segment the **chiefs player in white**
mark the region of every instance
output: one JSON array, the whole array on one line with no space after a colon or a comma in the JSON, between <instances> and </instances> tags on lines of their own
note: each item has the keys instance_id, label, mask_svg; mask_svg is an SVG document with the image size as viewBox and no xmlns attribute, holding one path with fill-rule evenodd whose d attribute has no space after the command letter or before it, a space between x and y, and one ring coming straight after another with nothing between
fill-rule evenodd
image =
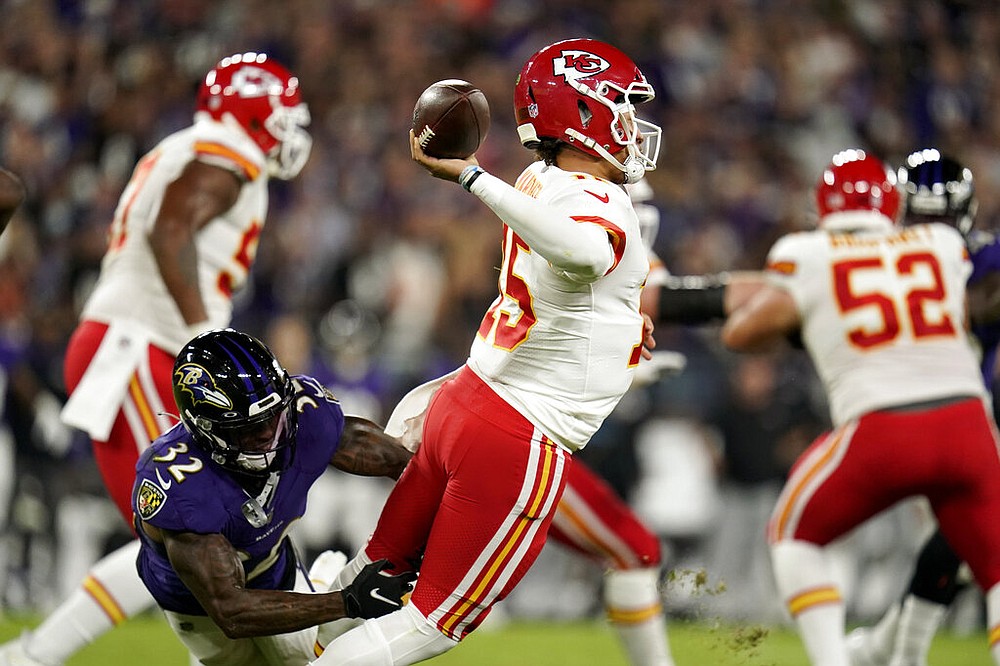
<instances>
[{"instance_id":1,"label":"chiefs player in white","mask_svg":"<svg viewBox=\"0 0 1000 666\"><path fill-rule=\"evenodd\" d=\"M659 584L662 553L659 539L601 477L580 460L572 460L567 467L566 485L551 524L547 538L590 560L603 571L603 599L608 620L616 632L633 666L673 666ZM641 299L641 311L657 308L658 290L667 275L664 265L650 248L659 224L659 211L647 202L653 191L645 180L626 186L640 223L640 230L650 263L650 270ZM385 433L399 437L410 451L415 452L419 446L427 407L437 389L458 372L453 373L416 387L401 400L389 418ZM664 357L656 364L644 359L640 365L651 380L662 371L681 369L677 352L657 352L653 355ZM317 648L319 652L333 637L360 621L335 623L320 630Z\"/></svg>"},{"instance_id":2,"label":"chiefs player in white","mask_svg":"<svg viewBox=\"0 0 1000 666\"><path fill-rule=\"evenodd\" d=\"M515 108L521 142L539 155L512 186L484 171L475 160L438 160L425 155L411 133L412 157L436 177L457 182L487 204L504 221L499 295L483 318L467 363L435 392L424 421L420 447L394 488L366 547L341 573L338 585L371 559L389 558L398 570L420 567L420 575L409 603L400 610L347 631L331 642L316 664L412 664L451 649L483 621L492 607L515 587L539 553L564 487L570 455L585 445L628 388L645 344L652 346L651 327L639 312L639 298L649 267L635 212L622 184L637 181L655 164L660 128L635 118L634 104L652 99L654 91L634 63L619 50L600 41L579 39L553 43L533 55L521 71L515 91Z\"/></svg>"},{"instance_id":3,"label":"chiefs player in white","mask_svg":"<svg viewBox=\"0 0 1000 666\"><path fill-rule=\"evenodd\" d=\"M229 325L232 310L231 295L245 283L268 210L268 178L290 179L297 175L309 157L312 139L304 129L310 119L295 77L283 66L263 53L243 53L224 58L206 76L199 89L194 124L165 138L139 161L116 209L99 278L68 346L64 372L70 397L63 411L64 421L89 433L106 489L129 525L133 519L130 501L138 455L154 438L175 424L171 375L176 353L198 332ZM0 650L0 663L57 665L122 620L155 605L138 576L135 568L138 540L99 560L78 590L35 630Z\"/></svg>"},{"instance_id":4,"label":"chiefs player in white","mask_svg":"<svg viewBox=\"0 0 1000 666\"><path fill-rule=\"evenodd\" d=\"M1000 664L1000 525L1000 462L996 432L975 355L966 335L966 281L972 269L961 234L941 223L896 227L900 197L893 174L877 159L858 149L838 153L817 183L819 229L780 238L769 253L766 271L768 284L729 317L722 331L723 342L733 350L750 351L798 331L827 390L834 429L819 438L796 462L769 522L768 533L777 585L814 665L850 666L844 635L845 610L824 546L897 501L916 495L926 495L949 543L968 564L986 594L990 647L994 662Z\"/></svg>"}]
</instances>

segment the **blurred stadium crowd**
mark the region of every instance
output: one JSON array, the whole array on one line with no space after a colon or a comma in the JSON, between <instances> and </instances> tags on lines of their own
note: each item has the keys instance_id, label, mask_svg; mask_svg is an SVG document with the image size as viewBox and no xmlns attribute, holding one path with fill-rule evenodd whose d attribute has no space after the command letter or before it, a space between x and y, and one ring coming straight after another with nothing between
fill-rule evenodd
<instances>
[{"instance_id":1,"label":"blurred stadium crowd","mask_svg":"<svg viewBox=\"0 0 1000 666\"><path fill-rule=\"evenodd\" d=\"M459 189L438 183L410 161L406 137L414 101L428 84L444 78L468 78L484 90L492 105L492 130L478 158L487 169L511 181L531 157L517 142L510 102L515 75L533 50L558 39L588 35L614 43L638 62L659 93L645 110L664 130L659 168L649 176L661 221L655 249L677 275L761 267L766 249L781 234L811 224L813 183L834 151L863 146L893 164L916 148L933 145L961 159L976 175L980 228L1000 224L1000 16L993 2L926 0L548 0L3 0L0 17L0 164L22 176L30 197L0 241L0 390L5 395L0 437L0 609L44 609L77 582L93 559L123 535L89 459L86 439L59 426L63 349L99 265L114 206L137 158L168 133L189 123L199 78L222 56L248 50L270 52L298 75L312 115L313 155L297 180L272 184L272 204L249 289L238 297L235 325L268 340L287 367L326 379L350 411L383 422L396 399L415 384L461 364L479 320L495 292L499 225L488 210ZM727 589L697 600L698 590L678 591L674 610L778 620L781 608L762 602L771 594L762 527L789 463L824 423L827 415L808 362L798 351L742 359L721 350L711 329L658 328L659 348L685 352L687 370L634 390L583 453L664 537L670 566L702 568ZM905 507L845 546L845 575L856 582L855 618L872 617L902 588L927 521L917 507ZM357 547L375 518L382 489L338 477L323 489L302 532L306 548ZM571 563L543 558L511 608L557 616L594 610L593 587L546 584L575 575Z\"/></svg>"}]
</instances>

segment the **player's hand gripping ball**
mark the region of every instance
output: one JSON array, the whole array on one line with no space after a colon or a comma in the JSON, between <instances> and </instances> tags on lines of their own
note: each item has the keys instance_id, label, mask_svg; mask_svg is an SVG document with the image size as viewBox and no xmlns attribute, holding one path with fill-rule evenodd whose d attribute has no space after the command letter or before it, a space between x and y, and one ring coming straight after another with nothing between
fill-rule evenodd
<instances>
[{"instance_id":1,"label":"player's hand gripping ball","mask_svg":"<svg viewBox=\"0 0 1000 666\"><path fill-rule=\"evenodd\" d=\"M432 157L464 159L475 153L487 135L490 125L490 113L487 99L482 91L469 82L457 79L447 79L432 84L419 97L414 108L412 120L412 129L423 151Z\"/></svg>"}]
</instances>

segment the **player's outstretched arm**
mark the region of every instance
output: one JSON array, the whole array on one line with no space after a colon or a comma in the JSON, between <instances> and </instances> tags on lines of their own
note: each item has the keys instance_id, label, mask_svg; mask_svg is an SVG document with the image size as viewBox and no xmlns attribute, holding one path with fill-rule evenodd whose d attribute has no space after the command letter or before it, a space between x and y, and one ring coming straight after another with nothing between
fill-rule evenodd
<instances>
[{"instance_id":1,"label":"player's outstretched arm","mask_svg":"<svg viewBox=\"0 0 1000 666\"><path fill-rule=\"evenodd\" d=\"M746 271L708 275L668 276L656 297L655 292L644 298L644 309L649 312L655 321L677 324L705 324L724 319L750 300L765 284L763 272Z\"/></svg>"},{"instance_id":2,"label":"player's outstretched arm","mask_svg":"<svg viewBox=\"0 0 1000 666\"><path fill-rule=\"evenodd\" d=\"M341 435L341 443L331 460L330 464L343 471L364 476L384 476L397 479L413 454L405 448L400 440L385 433L383 428L372 422L359 417L346 416L344 429Z\"/></svg>"},{"instance_id":3,"label":"player's outstretched arm","mask_svg":"<svg viewBox=\"0 0 1000 666\"><path fill-rule=\"evenodd\" d=\"M787 339L789 335L800 329L801 321L796 302L787 290L765 284L744 304L736 309L727 319L721 330L722 343L734 351L754 352L764 350L780 340Z\"/></svg>"},{"instance_id":4,"label":"player's outstretched arm","mask_svg":"<svg viewBox=\"0 0 1000 666\"><path fill-rule=\"evenodd\" d=\"M367 566L346 589L323 593L301 593L282 590L248 589L239 555L228 540L220 534L200 534L159 530L144 524L143 530L162 539L173 568L212 619L228 637L232 639L272 635L296 631L327 622L348 617L375 617L397 610L402 604L402 598L410 589L414 576L412 572L392 576L380 571L388 564L384 559ZM370 594L375 589L379 595Z\"/></svg>"},{"instance_id":5,"label":"player's outstretched arm","mask_svg":"<svg viewBox=\"0 0 1000 666\"><path fill-rule=\"evenodd\" d=\"M20 178L13 173L5 169L0 168L0 235L3 232L14 213L24 200L25 196L25 190Z\"/></svg>"}]
</instances>

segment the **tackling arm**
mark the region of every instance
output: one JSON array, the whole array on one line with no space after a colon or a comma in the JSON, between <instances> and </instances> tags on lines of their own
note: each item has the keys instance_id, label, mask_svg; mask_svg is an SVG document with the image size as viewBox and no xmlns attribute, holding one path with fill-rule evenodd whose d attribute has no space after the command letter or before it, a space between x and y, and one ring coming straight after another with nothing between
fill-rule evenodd
<instances>
[{"instance_id":1,"label":"tackling arm","mask_svg":"<svg viewBox=\"0 0 1000 666\"><path fill-rule=\"evenodd\" d=\"M246 589L245 572L235 549L221 534L200 534L162 530L142 522L142 528L148 535L164 544L172 567L212 619L229 638L234 639L292 632L345 617L377 617L401 608L401 598L409 590L413 574L391 576L379 573L388 561L381 560L365 567L346 589L323 593L302 593L280 590ZM374 588L388 603L368 594Z\"/></svg>"},{"instance_id":2,"label":"tackling arm","mask_svg":"<svg viewBox=\"0 0 1000 666\"><path fill-rule=\"evenodd\" d=\"M402 444L399 439L386 434L381 427L370 421L358 417L346 416L340 445L329 463L342 471L365 476L383 476L398 479L412 455Z\"/></svg>"},{"instance_id":3,"label":"tackling arm","mask_svg":"<svg viewBox=\"0 0 1000 666\"><path fill-rule=\"evenodd\" d=\"M198 277L198 257L194 238L200 228L232 207L238 198L241 185L235 174L229 170L192 160L179 177L167 187L159 212L147 239L165 284L189 327L205 322L208 317L200 291Z\"/></svg>"}]
</instances>

